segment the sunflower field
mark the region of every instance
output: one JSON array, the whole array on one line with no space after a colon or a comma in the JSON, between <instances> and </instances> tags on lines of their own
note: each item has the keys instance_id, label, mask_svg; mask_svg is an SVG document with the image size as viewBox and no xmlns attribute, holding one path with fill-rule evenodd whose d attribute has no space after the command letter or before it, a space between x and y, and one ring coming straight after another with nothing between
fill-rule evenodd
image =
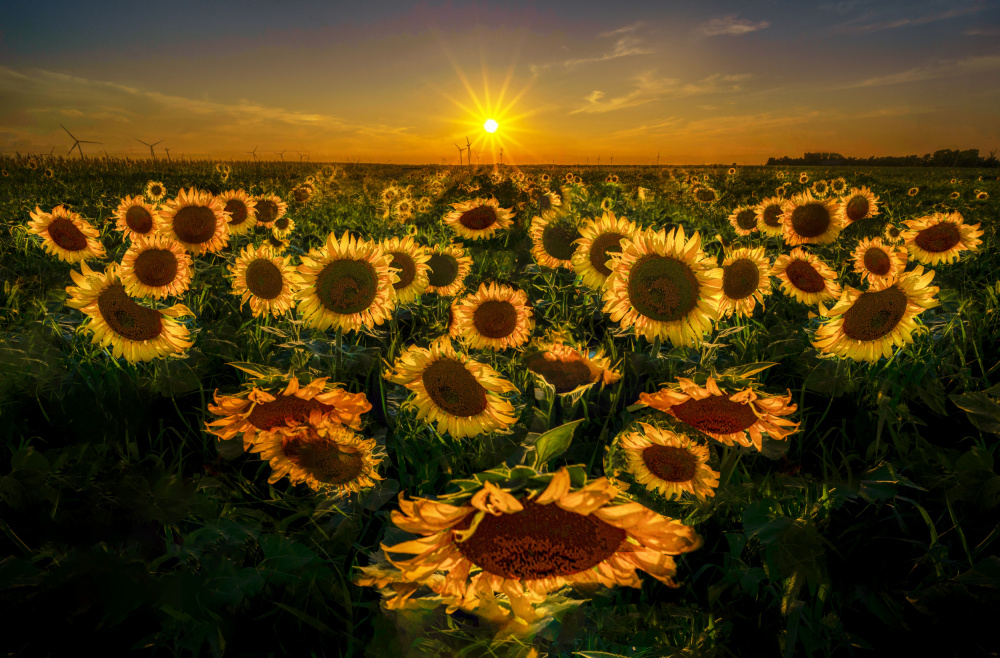
<instances>
[{"instance_id":1,"label":"sunflower field","mask_svg":"<svg viewBox=\"0 0 1000 658\"><path fill-rule=\"evenodd\" d=\"M992 620L1000 601L1000 468L996 463L1000 416L1000 257L995 254L1000 188L995 170L732 167L442 167L266 162L79 160L0 157L0 427L5 445L0 463L0 576L6 655L59 656L92 645L108 655L645 657L676 656L853 656L935 651L942 656L998 655Z\"/></svg>"}]
</instances>

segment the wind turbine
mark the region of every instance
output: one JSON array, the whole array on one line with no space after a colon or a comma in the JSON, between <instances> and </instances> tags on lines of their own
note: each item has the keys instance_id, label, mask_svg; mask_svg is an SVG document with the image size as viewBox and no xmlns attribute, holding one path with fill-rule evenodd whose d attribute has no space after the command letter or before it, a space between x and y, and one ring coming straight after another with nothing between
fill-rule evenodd
<instances>
[{"instance_id":1,"label":"wind turbine","mask_svg":"<svg viewBox=\"0 0 1000 658\"><path fill-rule=\"evenodd\" d=\"M257 160L256 151L258 147L255 146L255 148L253 151L249 152L244 152L252 155L255 161Z\"/></svg>"},{"instance_id":2,"label":"wind turbine","mask_svg":"<svg viewBox=\"0 0 1000 658\"><path fill-rule=\"evenodd\" d=\"M166 153L168 158L168 162L170 162L170 150L169 148L165 148Z\"/></svg>"},{"instance_id":3,"label":"wind turbine","mask_svg":"<svg viewBox=\"0 0 1000 658\"><path fill-rule=\"evenodd\" d=\"M304 159L308 159L309 153L307 152L296 152L300 157L300 162Z\"/></svg>"},{"instance_id":4,"label":"wind turbine","mask_svg":"<svg viewBox=\"0 0 1000 658\"><path fill-rule=\"evenodd\" d=\"M466 150L468 154L468 163L471 168L471 145L469 140L468 137L466 138L467 144Z\"/></svg>"},{"instance_id":5,"label":"wind turbine","mask_svg":"<svg viewBox=\"0 0 1000 658\"><path fill-rule=\"evenodd\" d=\"M285 150L284 150L280 152L274 152L272 153L278 154L282 162L284 162L283 154L287 151Z\"/></svg>"},{"instance_id":6,"label":"wind turbine","mask_svg":"<svg viewBox=\"0 0 1000 658\"><path fill-rule=\"evenodd\" d=\"M73 146L69 151L67 155L70 155L74 149L77 149L80 155L81 159L84 157L82 153L82 149L79 144L86 143L101 144L100 142L88 141L84 140L80 140L76 138L61 124L60 125L75 142Z\"/></svg>"},{"instance_id":7,"label":"wind turbine","mask_svg":"<svg viewBox=\"0 0 1000 658\"><path fill-rule=\"evenodd\" d=\"M137 138L134 138L138 141L149 147L150 147L152 159L155 160L154 146L160 143L165 140L161 140L152 144L147 143Z\"/></svg>"},{"instance_id":8,"label":"wind turbine","mask_svg":"<svg viewBox=\"0 0 1000 658\"><path fill-rule=\"evenodd\" d=\"M464 149L463 149L457 145L457 142L455 145L459 152L460 160L460 167L462 163L462 153Z\"/></svg>"},{"instance_id":9,"label":"wind turbine","mask_svg":"<svg viewBox=\"0 0 1000 658\"><path fill-rule=\"evenodd\" d=\"M503 149L501 146L500 153L500 164L502 167L503 163Z\"/></svg>"}]
</instances>

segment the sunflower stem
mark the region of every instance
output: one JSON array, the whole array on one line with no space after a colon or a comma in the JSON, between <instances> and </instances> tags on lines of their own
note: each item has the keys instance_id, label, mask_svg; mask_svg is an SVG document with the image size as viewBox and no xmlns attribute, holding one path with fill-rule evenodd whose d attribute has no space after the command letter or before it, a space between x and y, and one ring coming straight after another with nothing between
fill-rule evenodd
<instances>
[{"instance_id":1,"label":"sunflower stem","mask_svg":"<svg viewBox=\"0 0 1000 658\"><path fill-rule=\"evenodd\" d=\"M335 368L336 376L339 378L342 371L343 363L343 356L342 343L343 329L338 326L336 337L336 370Z\"/></svg>"}]
</instances>

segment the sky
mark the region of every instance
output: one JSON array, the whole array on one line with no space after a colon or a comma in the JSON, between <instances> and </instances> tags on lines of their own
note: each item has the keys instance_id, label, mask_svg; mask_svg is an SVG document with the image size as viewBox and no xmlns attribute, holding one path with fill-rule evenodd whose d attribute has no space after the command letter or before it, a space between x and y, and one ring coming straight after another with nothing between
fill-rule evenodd
<instances>
[{"instance_id":1,"label":"sky","mask_svg":"<svg viewBox=\"0 0 1000 658\"><path fill-rule=\"evenodd\" d=\"M149 142L157 154L191 157L455 164L468 138L474 160L513 164L655 164L762 164L770 157L828 150L850 156L923 154L946 148L1000 150L1000 0L840 0L743 2L589 1L484 2L379 0L356 2L247 0L239 3L128 3L106 0L94 3L9 0L0 4L0 152L67 154L75 138L100 142L80 146L87 155L150 155ZM500 126L491 136L482 125L492 117Z\"/></svg>"}]
</instances>

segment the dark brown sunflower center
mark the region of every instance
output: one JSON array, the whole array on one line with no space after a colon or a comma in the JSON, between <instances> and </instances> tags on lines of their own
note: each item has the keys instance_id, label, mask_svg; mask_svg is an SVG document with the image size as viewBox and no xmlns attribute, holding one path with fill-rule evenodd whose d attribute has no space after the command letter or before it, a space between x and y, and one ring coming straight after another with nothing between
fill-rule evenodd
<instances>
[{"instance_id":1,"label":"dark brown sunflower center","mask_svg":"<svg viewBox=\"0 0 1000 658\"><path fill-rule=\"evenodd\" d=\"M703 399L691 399L681 404L672 407L671 412L682 422L703 432L722 435L741 432L749 428L757 422L757 418L751 405L732 401L726 396L712 395Z\"/></svg>"},{"instance_id":2,"label":"dark brown sunflower center","mask_svg":"<svg viewBox=\"0 0 1000 658\"><path fill-rule=\"evenodd\" d=\"M567 393L581 386L589 384L595 381L590 370L584 362L578 359L569 361L551 360L546 359L541 353L528 359L525 364L528 369L544 378L546 382L553 386L558 394Z\"/></svg>"},{"instance_id":3,"label":"dark brown sunflower center","mask_svg":"<svg viewBox=\"0 0 1000 658\"><path fill-rule=\"evenodd\" d=\"M517 310L511 302L504 300L488 300L481 303L473 313L473 323L477 331L484 336L495 339L507 337L513 333L517 326L518 316Z\"/></svg>"},{"instance_id":4,"label":"dark brown sunflower center","mask_svg":"<svg viewBox=\"0 0 1000 658\"><path fill-rule=\"evenodd\" d=\"M624 236L618 233L611 232L599 235L593 240L590 252L590 262L593 268L604 276L609 276L612 271L605 265L610 259L609 253L621 253L621 245L620 243Z\"/></svg>"},{"instance_id":5,"label":"dark brown sunflower center","mask_svg":"<svg viewBox=\"0 0 1000 658\"><path fill-rule=\"evenodd\" d=\"M212 209L204 206L185 206L177 211L173 221L173 228L180 241L193 244L200 244L210 241L217 231L216 216Z\"/></svg>"},{"instance_id":6,"label":"dark brown sunflower center","mask_svg":"<svg viewBox=\"0 0 1000 658\"><path fill-rule=\"evenodd\" d=\"M125 217L125 224L134 232L140 234L145 234L151 231L153 223L151 214L142 206L132 206L127 211Z\"/></svg>"},{"instance_id":7,"label":"dark brown sunflower center","mask_svg":"<svg viewBox=\"0 0 1000 658\"><path fill-rule=\"evenodd\" d=\"M258 221L263 224L269 224L276 220L279 210L277 205L273 200L267 199L258 200L256 207Z\"/></svg>"},{"instance_id":8,"label":"dark brown sunflower center","mask_svg":"<svg viewBox=\"0 0 1000 658\"><path fill-rule=\"evenodd\" d=\"M326 309L335 313L344 314L359 313L369 308L377 295L378 287L378 279L376 271L367 261L359 260L340 259L327 264L317 277L316 287L318 299Z\"/></svg>"},{"instance_id":9,"label":"dark brown sunflower center","mask_svg":"<svg viewBox=\"0 0 1000 658\"><path fill-rule=\"evenodd\" d=\"M700 188L695 191L695 197L698 201L703 202L713 202L716 198L716 194L713 190L706 188Z\"/></svg>"},{"instance_id":10,"label":"dark brown sunflower center","mask_svg":"<svg viewBox=\"0 0 1000 658\"><path fill-rule=\"evenodd\" d=\"M538 198L539 207L540 211L548 210L552 208L552 200L547 194L543 194Z\"/></svg>"},{"instance_id":11,"label":"dark brown sunflower center","mask_svg":"<svg viewBox=\"0 0 1000 658\"><path fill-rule=\"evenodd\" d=\"M827 187L825 183L819 181L814 184L813 188L817 193L822 194L826 193Z\"/></svg>"},{"instance_id":12,"label":"dark brown sunflower center","mask_svg":"<svg viewBox=\"0 0 1000 658\"><path fill-rule=\"evenodd\" d=\"M293 462L321 482L334 485L340 485L352 482L363 472L363 459L360 453L353 449L342 449L335 443L317 438L313 440L296 438L286 444L283 453Z\"/></svg>"},{"instance_id":13,"label":"dark brown sunflower center","mask_svg":"<svg viewBox=\"0 0 1000 658\"><path fill-rule=\"evenodd\" d=\"M167 249L146 249L136 256L133 268L136 276L143 285L154 287L164 286L174 281L178 270L178 260L174 253Z\"/></svg>"},{"instance_id":14,"label":"dark brown sunflower center","mask_svg":"<svg viewBox=\"0 0 1000 658\"><path fill-rule=\"evenodd\" d=\"M283 281L280 269L271 261L267 259L254 259L246 268L245 276L247 289L257 297L266 300L270 300L279 296L283 287Z\"/></svg>"},{"instance_id":15,"label":"dark brown sunflower center","mask_svg":"<svg viewBox=\"0 0 1000 658\"><path fill-rule=\"evenodd\" d=\"M654 476L667 482L688 482L692 480L696 472L698 461L688 450L680 447L659 445L655 444L645 448L642 452L642 458L645 465Z\"/></svg>"},{"instance_id":16,"label":"dark brown sunflower center","mask_svg":"<svg viewBox=\"0 0 1000 658\"><path fill-rule=\"evenodd\" d=\"M694 272L687 264L674 258L650 254L639 259L633 266L629 276L628 291L631 304L643 316L657 321L668 322L681 320L697 306L700 288Z\"/></svg>"},{"instance_id":17,"label":"dark brown sunflower center","mask_svg":"<svg viewBox=\"0 0 1000 658\"><path fill-rule=\"evenodd\" d=\"M907 295L894 285L883 290L874 292L863 292L849 309L843 314L843 333L850 338L861 341L872 341L887 335L897 327L906 310L907 304Z\"/></svg>"},{"instance_id":18,"label":"dark brown sunflower center","mask_svg":"<svg viewBox=\"0 0 1000 658\"><path fill-rule=\"evenodd\" d=\"M51 240L60 247L70 252L81 251L87 247L87 241L86 237L80 229L71 221L65 218L60 217L54 219L48 226L48 234Z\"/></svg>"},{"instance_id":19,"label":"dark brown sunflower center","mask_svg":"<svg viewBox=\"0 0 1000 658\"><path fill-rule=\"evenodd\" d=\"M891 270L891 261L889 255L883 250L876 247L872 247L865 251L863 258L865 268L877 276L884 276Z\"/></svg>"},{"instance_id":20,"label":"dark brown sunflower center","mask_svg":"<svg viewBox=\"0 0 1000 658\"><path fill-rule=\"evenodd\" d=\"M232 199L226 202L224 210L230 214L230 225L235 226L243 224L247 219L249 214L247 206L242 200L236 199Z\"/></svg>"},{"instance_id":21,"label":"dark brown sunflower center","mask_svg":"<svg viewBox=\"0 0 1000 658\"><path fill-rule=\"evenodd\" d=\"M807 239L819 236L826 232L831 223L832 219L826 206L821 203L806 203L795 208L791 214L791 224L796 234Z\"/></svg>"},{"instance_id":22,"label":"dark brown sunflower center","mask_svg":"<svg viewBox=\"0 0 1000 658\"><path fill-rule=\"evenodd\" d=\"M469 417L478 415L487 409L487 391L469 371L457 360L444 357L435 361L425 368L422 375L422 382L429 396L435 404L449 414L460 417Z\"/></svg>"},{"instance_id":23,"label":"dark brown sunflower center","mask_svg":"<svg viewBox=\"0 0 1000 658\"><path fill-rule=\"evenodd\" d=\"M768 226L774 228L781 226L780 218L783 213L781 205L773 204L768 206L764 209L763 218L764 223Z\"/></svg>"},{"instance_id":24,"label":"dark brown sunflower center","mask_svg":"<svg viewBox=\"0 0 1000 658\"><path fill-rule=\"evenodd\" d=\"M894 239L898 238L901 234L901 230L897 227L891 227L888 231L889 236Z\"/></svg>"},{"instance_id":25,"label":"dark brown sunflower center","mask_svg":"<svg viewBox=\"0 0 1000 658\"><path fill-rule=\"evenodd\" d=\"M293 190L294 198L300 203L308 200L311 195L311 190L309 189L300 187Z\"/></svg>"},{"instance_id":26,"label":"dark brown sunflower center","mask_svg":"<svg viewBox=\"0 0 1000 658\"><path fill-rule=\"evenodd\" d=\"M945 252L953 248L961 242L961 235L956 225L951 222L944 222L922 230L915 237L914 242L925 251L934 253L941 252Z\"/></svg>"},{"instance_id":27,"label":"dark brown sunflower center","mask_svg":"<svg viewBox=\"0 0 1000 658\"><path fill-rule=\"evenodd\" d=\"M755 293L760 281L760 274L757 265L751 259L743 258L735 261L723 268L723 291L728 298L736 300L745 298Z\"/></svg>"},{"instance_id":28,"label":"dark brown sunflower center","mask_svg":"<svg viewBox=\"0 0 1000 658\"><path fill-rule=\"evenodd\" d=\"M404 289L414 281L416 274L416 263L410 255L404 252L389 252L392 259L390 267L395 268L400 270L398 274L399 281L393 284L394 288L398 290Z\"/></svg>"},{"instance_id":29,"label":"dark brown sunflower center","mask_svg":"<svg viewBox=\"0 0 1000 658\"><path fill-rule=\"evenodd\" d=\"M846 215L849 220L856 221L867 217L870 209L870 204L868 200L865 196L856 195L849 200L846 205Z\"/></svg>"},{"instance_id":30,"label":"dark brown sunflower center","mask_svg":"<svg viewBox=\"0 0 1000 658\"><path fill-rule=\"evenodd\" d=\"M154 339L161 334L163 328L160 314L156 310L144 308L131 299L126 293L122 284L118 283L110 286L100 293L98 297L98 307L100 314L104 321L117 335L133 341L141 341Z\"/></svg>"},{"instance_id":31,"label":"dark brown sunflower center","mask_svg":"<svg viewBox=\"0 0 1000 658\"><path fill-rule=\"evenodd\" d=\"M743 230L751 230L757 228L756 211L752 208L746 209L739 212L736 217L736 222L739 228Z\"/></svg>"},{"instance_id":32,"label":"dark brown sunflower center","mask_svg":"<svg viewBox=\"0 0 1000 658\"><path fill-rule=\"evenodd\" d=\"M306 421L312 411L319 410L324 413L334 410L334 406L324 404L314 399L307 400L291 395L276 394L273 401L255 404L251 412L245 419L259 431L268 431L278 427L285 427L288 420Z\"/></svg>"},{"instance_id":33,"label":"dark brown sunflower center","mask_svg":"<svg viewBox=\"0 0 1000 658\"><path fill-rule=\"evenodd\" d=\"M491 206L486 205L473 208L461 214L458 221L463 226L471 230L483 230L488 228L497 222L497 215L495 209Z\"/></svg>"},{"instance_id":34,"label":"dark brown sunflower center","mask_svg":"<svg viewBox=\"0 0 1000 658\"><path fill-rule=\"evenodd\" d=\"M549 225L544 228L542 235L542 245L546 253L553 258L566 261L570 260L575 249L574 241L580 238L579 231L562 226Z\"/></svg>"},{"instance_id":35,"label":"dark brown sunflower center","mask_svg":"<svg viewBox=\"0 0 1000 658\"><path fill-rule=\"evenodd\" d=\"M806 261L801 259L796 259L791 262L786 269L786 275L793 286L806 293L817 293L823 291L826 286L825 280L813 265Z\"/></svg>"},{"instance_id":36,"label":"dark brown sunflower center","mask_svg":"<svg viewBox=\"0 0 1000 658\"><path fill-rule=\"evenodd\" d=\"M162 187L158 185L153 185L150 190L151 196L157 197L161 196L164 192Z\"/></svg>"},{"instance_id":37,"label":"dark brown sunflower center","mask_svg":"<svg viewBox=\"0 0 1000 658\"><path fill-rule=\"evenodd\" d=\"M289 222L289 218L286 216L277 219L274 225L278 230L284 230L288 228Z\"/></svg>"},{"instance_id":38,"label":"dark brown sunflower center","mask_svg":"<svg viewBox=\"0 0 1000 658\"><path fill-rule=\"evenodd\" d=\"M452 255L435 253L431 255L428 264L430 270L428 274L430 285L436 287L445 287L450 285L454 282L458 275L459 267L458 261Z\"/></svg>"},{"instance_id":39,"label":"dark brown sunflower center","mask_svg":"<svg viewBox=\"0 0 1000 658\"><path fill-rule=\"evenodd\" d=\"M524 510L511 514L485 515L470 538L454 544L465 558L488 573L505 578L525 580L572 575L593 568L615 554L627 537L626 531L608 524L592 514L586 516L562 509L557 504L539 504L523 497L520 502ZM458 530L466 530L470 526L475 513L470 513L454 527Z\"/></svg>"}]
</instances>

